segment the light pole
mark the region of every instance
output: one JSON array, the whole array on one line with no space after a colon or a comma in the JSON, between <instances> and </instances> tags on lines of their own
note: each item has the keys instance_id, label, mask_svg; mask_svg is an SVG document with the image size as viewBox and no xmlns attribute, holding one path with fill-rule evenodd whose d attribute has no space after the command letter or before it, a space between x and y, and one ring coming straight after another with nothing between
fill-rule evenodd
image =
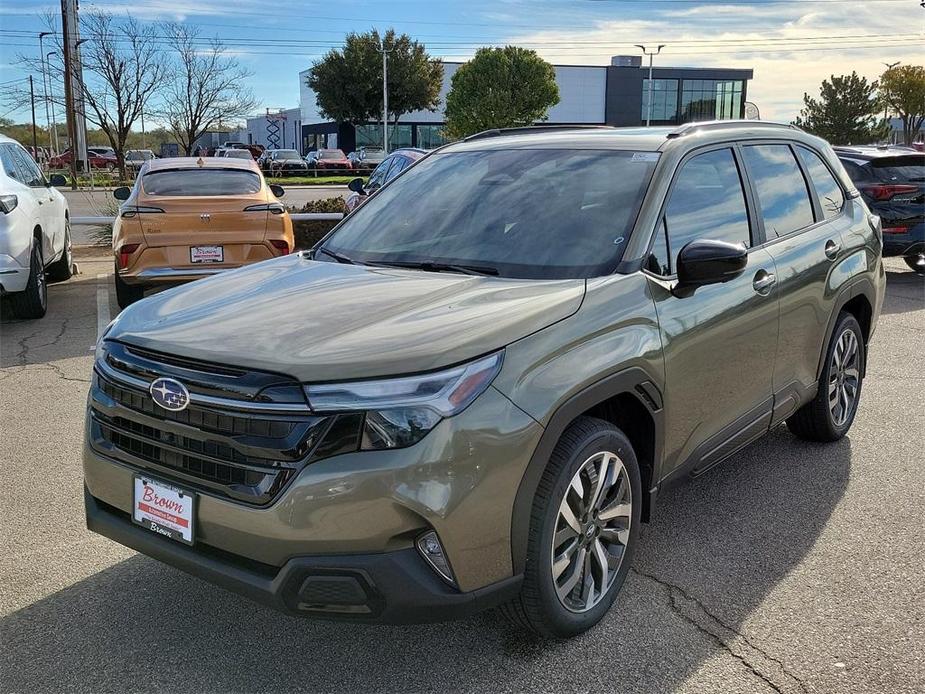
<instances>
[{"instance_id":1,"label":"light pole","mask_svg":"<svg viewBox=\"0 0 925 694\"><path fill-rule=\"evenodd\" d=\"M889 104L888 100L889 94L887 91L884 101L884 118L885 122L889 123L888 110ZM892 63L881 63L887 68L886 72L890 71L901 64L901 61L897 61ZM892 143L892 128L890 125L890 133L889 138Z\"/></svg>"},{"instance_id":2,"label":"light pole","mask_svg":"<svg viewBox=\"0 0 925 694\"><path fill-rule=\"evenodd\" d=\"M45 55L43 43L43 37L52 34L52 32L40 32L38 35L40 47L40 54L43 86L43 94L45 103L46 121L46 125L48 129L49 143L49 150L51 150L53 145L51 130L52 126L49 111L49 93L45 62Z\"/></svg>"},{"instance_id":3,"label":"light pole","mask_svg":"<svg viewBox=\"0 0 925 694\"><path fill-rule=\"evenodd\" d=\"M383 148L384 154L388 154L388 97L387 72L388 54L390 51L385 48L385 41L383 36L380 48L383 60Z\"/></svg>"},{"instance_id":4,"label":"light pole","mask_svg":"<svg viewBox=\"0 0 925 694\"><path fill-rule=\"evenodd\" d=\"M659 54L661 50L665 45L663 44L658 45L656 51L647 51L645 45L636 44L635 46L640 48L642 50L643 54L649 56L648 79L647 114L646 119L646 127L650 126L652 107L653 77L653 60L655 55Z\"/></svg>"},{"instance_id":5,"label":"light pole","mask_svg":"<svg viewBox=\"0 0 925 694\"><path fill-rule=\"evenodd\" d=\"M55 110L54 107L53 98L50 101L52 127L54 135L54 150L56 154L60 154L60 149L59 144ZM49 52L45 54L45 60L49 68L49 74L48 78L49 86L49 90L52 94L53 97L53 86L50 71L50 57L57 54L54 52Z\"/></svg>"}]
</instances>

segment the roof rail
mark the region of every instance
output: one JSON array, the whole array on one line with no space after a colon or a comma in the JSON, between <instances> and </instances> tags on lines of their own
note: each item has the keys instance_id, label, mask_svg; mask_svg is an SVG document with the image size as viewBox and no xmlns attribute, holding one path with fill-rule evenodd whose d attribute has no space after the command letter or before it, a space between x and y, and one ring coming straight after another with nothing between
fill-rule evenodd
<instances>
[{"instance_id":1,"label":"roof rail","mask_svg":"<svg viewBox=\"0 0 925 694\"><path fill-rule=\"evenodd\" d=\"M506 128L499 128L487 130L462 138L462 141L469 141L499 136L529 134L534 133L579 130L614 129L613 126L580 124L574 125L555 124L545 125L536 125Z\"/></svg>"},{"instance_id":2,"label":"roof rail","mask_svg":"<svg viewBox=\"0 0 925 694\"><path fill-rule=\"evenodd\" d=\"M781 123L770 121L749 120L741 119L734 119L732 120L720 120L696 122L685 123L674 130L667 135L668 139L677 138L701 130L708 129L710 130L745 126L752 127L784 128L801 131L803 130L794 124Z\"/></svg>"}]
</instances>

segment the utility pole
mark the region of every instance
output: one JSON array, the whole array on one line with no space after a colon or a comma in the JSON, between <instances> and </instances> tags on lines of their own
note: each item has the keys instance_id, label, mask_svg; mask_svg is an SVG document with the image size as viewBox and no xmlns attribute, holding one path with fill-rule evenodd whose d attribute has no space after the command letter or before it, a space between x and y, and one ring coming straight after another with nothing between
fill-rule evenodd
<instances>
[{"instance_id":1,"label":"utility pole","mask_svg":"<svg viewBox=\"0 0 925 694\"><path fill-rule=\"evenodd\" d=\"M36 129L35 104L35 99L33 79L31 73L29 76L30 95L32 122L32 135L33 153L37 163L39 159L38 155L38 151Z\"/></svg>"},{"instance_id":2,"label":"utility pole","mask_svg":"<svg viewBox=\"0 0 925 694\"><path fill-rule=\"evenodd\" d=\"M45 103L46 125L48 129L49 143L49 151L53 150L52 127L52 123L50 119L49 108L49 94L47 74L46 75L45 54L43 44L43 37L53 32L40 32L38 35L40 47L43 90L43 94Z\"/></svg>"},{"instance_id":3,"label":"utility pole","mask_svg":"<svg viewBox=\"0 0 925 694\"><path fill-rule=\"evenodd\" d=\"M636 44L635 46L640 48L644 55L649 55L648 80L647 113L646 120L646 127L650 126L652 110L653 78L653 63L654 55L660 54L661 49L666 45L662 44L658 45L656 51L647 51L645 45Z\"/></svg>"},{"instance_id":4,"label":"utility pole","mask_svg":"<svg viewBox=\"0 0 925 694\"><path fill-rule=\"evenodd\" d=\"M889 95L887 91L884 101L884 121L889 124L888 109L889 105L888 101ZM892 63L881 63L887 68L887 72L893 69L901 64L901 61L897 61ZM891 144L893 138L892 127L890 127L890 132L889 137Z\"/></svg>"},{"instance_id":5,"label":"utility pole","mask_svg":"<svg viewBox=\"0 0 925 694\"><path fill-rule=\"evenodd\" d=\"M48 83L49 81L49 91L52 92L50 101L51 113L51 120L54 137L54 150L57 155L61 153L58 136L57 124L53 98L53 85L50 72L50 56L57 54L54 52L45 53L45 60L49 68Z\"/></svg>"},{"instance_id":6,"label":"utility pole","mask_svg":"<svg viewBox=\"0 0 925 694\"><path fill-rule=\"evenodd\" d=\"M71 50L70 29L68 19L68 0L61 0L62 16L62 23L64 71L64 82L66 117L70 154L69 166L71 175L71 184L72 190L77 190L77 160L76 115L74 107L74 99L72 79L72 69L71 65L72 59Z\"/></svg>"},{"instance_id":7,"label":"utility pole","mask_svg":"<svg viewBox=\"0 0 925 694\"><path fill-rule=\"evenodd\" d=\"M387 155L389 150L388 145L388 94L387 71L388 54L390 51L386 50L384 38L383 38L380 49L383 60L383 152Z\"/></svg>"}]
</instances>

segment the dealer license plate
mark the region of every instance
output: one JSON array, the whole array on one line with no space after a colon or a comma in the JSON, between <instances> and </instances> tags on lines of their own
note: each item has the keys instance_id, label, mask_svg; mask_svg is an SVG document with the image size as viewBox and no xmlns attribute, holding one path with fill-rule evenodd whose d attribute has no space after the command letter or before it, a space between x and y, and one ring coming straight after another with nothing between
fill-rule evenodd
<instances>
[{"instance_id":1,"label":"dealer license plate","mask_svg":"<svg viewBox=\"0 0 925 694\"><path fill-rule=\"evenodd\" d=\"M194 246L190 247L190 257L191 263L221 263L224 261L223 254L223 247L219 245L210 245L206 246Z\"/></svg>"},{"instance_id":2,"label":"dealer license plate","mask_svg":"<svg viewBox=\"0 0 925 694\"><path fill-rule=\"evenodd\" d=\"M135 475L134 480L133 507L133 521L138 524L160 535L190 545L194 542L194 531L196 498L194 494L144 476Z\"/></svg>"}]
</instances>

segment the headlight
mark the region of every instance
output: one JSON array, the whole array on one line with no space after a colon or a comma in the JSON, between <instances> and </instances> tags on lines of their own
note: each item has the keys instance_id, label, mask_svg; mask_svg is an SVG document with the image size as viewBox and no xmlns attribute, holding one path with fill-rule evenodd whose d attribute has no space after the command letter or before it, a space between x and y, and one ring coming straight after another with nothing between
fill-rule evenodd
<instances>
[{"instance_id":1,"label":"headlight","mask_svg":"<svg viewBox=\"0 0 925 694\"><path fill-rule=\"evenodd\" d=\"M366 412L361 448L365 450L395 448L412 445L422 438L444 417L450 417L462 411L489 386L501 367L503 352L498 352L469 363L441 371L401 378L305 386L306 397L315 412Z\"/></svg>"}]
</instances>

